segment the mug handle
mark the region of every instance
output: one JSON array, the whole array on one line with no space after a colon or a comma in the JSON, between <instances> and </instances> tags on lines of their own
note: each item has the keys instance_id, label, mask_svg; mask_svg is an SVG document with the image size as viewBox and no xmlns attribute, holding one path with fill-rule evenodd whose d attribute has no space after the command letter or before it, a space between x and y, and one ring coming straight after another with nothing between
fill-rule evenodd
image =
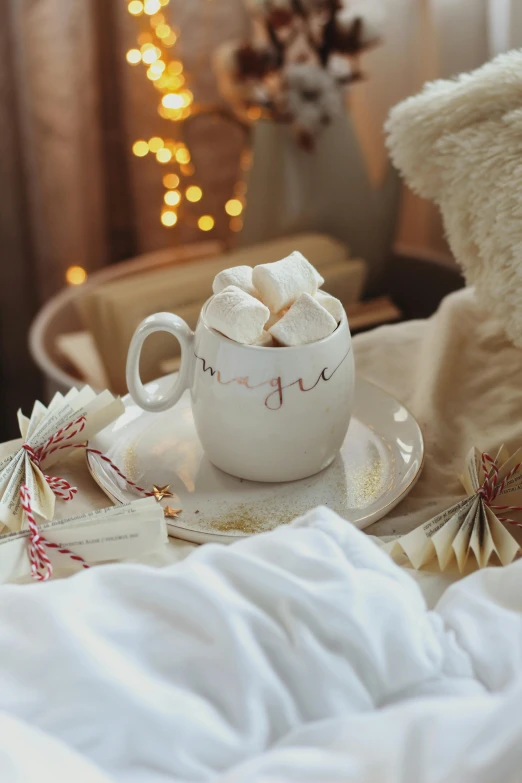
<instances>
[{"instance_id":1,"label":"mug handle","mask_svg":"<svg viewBox=\"0 0 522 783\"><path fill-rule=\"evenodd\" d=\"M133 401L146 411L155 412L165 411L177 403L184 392L191 384L191 371L193 367L193 352L194 334L185 321L176 315L166 312L162 312L150 316L143 320L137 328L132 338L129 348L126 369L126 378L129 391ZM181 347L181 362L178 374L172 386L164 393L153 393L147 390L141 381L139 369L139 363L143 344L148 336L159 331L166 331L178 339Z\"/></svg>"}]
</instances>

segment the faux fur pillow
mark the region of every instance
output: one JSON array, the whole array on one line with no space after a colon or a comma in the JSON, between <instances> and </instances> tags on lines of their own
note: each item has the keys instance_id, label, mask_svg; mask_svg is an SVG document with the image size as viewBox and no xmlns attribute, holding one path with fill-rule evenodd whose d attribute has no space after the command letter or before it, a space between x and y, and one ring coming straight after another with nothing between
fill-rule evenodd
<instances>
[{"instance_id":1,"label":"faux fur pillow","mask_svg":"<svg viewBox=\"0 0 522 783\"><path fill-rule=\"evenodd\" d=\"M438 204L441 210L449 243L456 258L463 268L468 283L473 284L482 306L502 320L508 337L522 348L522 51L512 51L499 57L473 72L447 81L442 80L427 84L419 95L408 99L393 109L387 122L388 146L394 163L414 191Z\"/></svg>"}]
</instances>

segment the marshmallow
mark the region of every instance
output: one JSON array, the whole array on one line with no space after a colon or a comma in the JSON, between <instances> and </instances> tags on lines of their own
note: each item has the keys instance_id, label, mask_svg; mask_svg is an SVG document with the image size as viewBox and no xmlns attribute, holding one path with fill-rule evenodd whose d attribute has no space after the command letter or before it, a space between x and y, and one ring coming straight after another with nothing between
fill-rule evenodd
<instances>
[{"instance_id":1,"label":"marshmallow","mask_svg":"<svg viewBox=\"0 0 522 783\"><path fill-rule=\"evenodd\" d=\"M270 329L270 333L278 343L284 346L296 346L311 343L322 339L334 332L337 327L337 323L335 319L314 297L307 293L303 293L295 302L281 319Z\"/></svg>"},{"instance_id":2,"label":"marshmallow","mask_svg":"<svg viewBox=\"0 0 522 783\"><path fill-rule=\"evenodd\" d=\"M286 310L284 310L278 313L271 313L269 318L266 324L265 325L265 330L269 331L272 326L285 314Z\"/></svg>"},{"instance_id":3,"label":"marshmallow","mask_svg":"<svg viewBox=\"0 0 522 783\"><path fill-rule=\"evenodd\" d=\"M247 344L254 344L262 335L264 326L270 315L268 308L261 302L236 286L229 286L219 293L212 297L207 306L205 314L205 320L207 325L215 329L236 342Z\"/></svg>"},{"instance_id":4,"label":"marshmallow","mask_svg":"<svg viewBox=\"0 0 522 783\"><path fill-rule=\"evenodd\" d=\"M276 262L255 266L253 272L253 283L258 292L261 299L270 309L274 314L290 306L303 292L314 295L319 287L323 284L324 280L300 252L295 251L287 257Z\"/></svg>"},{"instance_id":5,"label":"marshmallow","mask_svg":"<svg viewBox=\"0 0 522 783\"><path fill-rule=\"evenodd\" d=\"M314 297L335 319L339 324L342 319L344 312L343 306L340 300L325 292L320 290L318 290Z\"/></svg>"},{"instance_id":6,"label":"marshmallow","mask_svg":"<svg viewBox=\"0 0 522 783\"><path fill-rule=\"evenodd\" d=\"M264 329L261 336L255 341L254 345L264 347L274 347L274 342L273 338L269 332Z\"/></svg>"},{"instance_id":7,"label":"marshmallow","mask_svg":"<svg viewBox=\"0 0 522 783\"><path fill-rule=\"evenodd\" d=\"M217 294L221 292L226 288L230 286L236 286L252 296L257 297L258 294L252 282L253 267L242 265L223 270L218 273L215 278L212 287L213 293Z\"/></svg>"}]
</instances>

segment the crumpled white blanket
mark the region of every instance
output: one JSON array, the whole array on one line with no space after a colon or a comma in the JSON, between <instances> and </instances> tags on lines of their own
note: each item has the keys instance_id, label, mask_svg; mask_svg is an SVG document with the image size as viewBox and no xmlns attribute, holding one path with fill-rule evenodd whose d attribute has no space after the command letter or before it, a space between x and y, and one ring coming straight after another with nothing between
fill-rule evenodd
<instances>
[{"instance_id":1,"label":"crumpled white blanket","mask_svg":"<svg viewBox=\"0 0 522 783\"><path fill-rule=\"evenodd\" d=\"M478 572L448 589L434 611L428 611L416 583L366 536L324 507L287 526L227 547L208 545L193 552L184 562L162 569L129 564L101 567L52 584L3 587L0 592L0 778L3 783L55 780L78 783L195 781L333 783L501 783L520 780L522 765L522 563Z\"/></svg>"}]
</instances>

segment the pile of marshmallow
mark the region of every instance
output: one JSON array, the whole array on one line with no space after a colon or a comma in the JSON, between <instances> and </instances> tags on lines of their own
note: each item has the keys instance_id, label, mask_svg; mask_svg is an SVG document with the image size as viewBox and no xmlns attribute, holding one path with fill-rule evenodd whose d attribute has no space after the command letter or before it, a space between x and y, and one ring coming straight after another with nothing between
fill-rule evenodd
<instances>
[{"instance_id":1,"label":"pile of marshmallow","mask_svg":"<svg viewBox=\"0 0 522 783\"><path fill-rule=\"evenodd\" d=\"M239 343L266 347L295 346L311 343L323 339L335 331L343 316L344 311L341 301L318 289L325 281L300 252L295 251L287 257L274 263L261 264L255 267L239 266L222 271L214 278L213 289L214 295L206 307L205 320L207 325Z\"/></svg>"}]
</instances>

